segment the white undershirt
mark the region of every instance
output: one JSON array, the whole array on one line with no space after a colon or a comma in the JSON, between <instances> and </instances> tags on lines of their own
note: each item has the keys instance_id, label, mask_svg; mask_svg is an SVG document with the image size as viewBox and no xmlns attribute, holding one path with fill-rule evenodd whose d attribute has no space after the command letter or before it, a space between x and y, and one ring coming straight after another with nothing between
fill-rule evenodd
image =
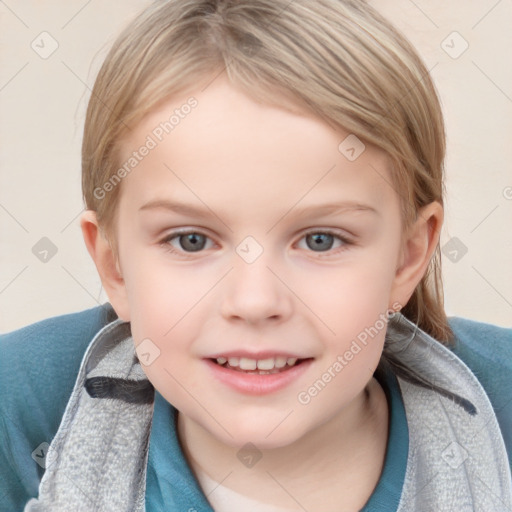
<instances>
[{"instance_id":1,"label":"white undershirt","mask_svg":"<svg viewBox=\"0 0 512 512\"><path fill-rule=\"evenodd\" d=\"M252 512L291 512L298 509L281 508L274 505L254 500L236 492L229 488L217 482L211 478L204 472L196 469L197 477L201 487L204 493L207 497L215 512L231 512L235 511Z\"/></svg>"}]
</instances>

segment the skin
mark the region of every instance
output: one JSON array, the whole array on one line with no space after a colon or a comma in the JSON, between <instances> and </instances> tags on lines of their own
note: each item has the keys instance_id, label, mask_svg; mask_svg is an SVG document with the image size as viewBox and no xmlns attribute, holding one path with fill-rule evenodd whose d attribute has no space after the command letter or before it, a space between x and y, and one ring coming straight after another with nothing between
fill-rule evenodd
<instances>
[{"instance_id":1,"label":"skin","mask_svg":"<svg viewBox=\"0 0 512 512\"><path fill-rule=\"evenodd\" d=\"M382 387L372 376L383 350L384 328L306 406L298 401L298 394L308 389L348 348L357 335L395 304L405 305L424 274L439 239L444 210L437 202L424 207L412 229L403 233L398 194L393 190L386 156L371 145L352 163L337 148L349 133L332 127L310 114L259 104L219 77L203 91L199 88L170 99L146 116L123 143L123 158L142 145L148 134L193 94L199 105L123 179L116 228L119 259L100 230L93 210L84 212L81 222L84 238L110 300L119 317L130 322L135 346L148 337L161 353L144 371L157 390L179 410L178 433L186 456L194 471L204 471L212 478L241 494L292 510L323 511L361 509L377 484L384 462L388 431L388 407ZM213 377L203 358L238 348L253 350L264 348L315 358L307 371L282 390L261 396L250 396L233 390ZM300 216L298 210L303 207L352 200L372 206L377 213L360 210ZM206 218L175 213L161 206L140 211L141 206L155 200L173 200L208 209ZM179 227L206 235L202 251L192 252L183 237L161 242ZM264 252L250 264L235 251L246 236L254 237ZM255 444L263 456L253 468L244 467L235 455L248 442ZM349 245L334 237L318 250L305 234L322 233L328 228L353 242ZM215 491L208 498L216 504Z\"/></svg>"}]
</instances>

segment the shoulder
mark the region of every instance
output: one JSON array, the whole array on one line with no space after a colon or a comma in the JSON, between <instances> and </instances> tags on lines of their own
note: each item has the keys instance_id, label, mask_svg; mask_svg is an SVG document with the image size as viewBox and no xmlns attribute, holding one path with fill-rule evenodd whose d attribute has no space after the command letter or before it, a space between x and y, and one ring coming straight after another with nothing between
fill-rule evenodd
<instances>
[{"instance_id":1,"label":"shoulder","mask_svg":"<svg viewBox=\"0 0 512 512\"><path fill-rule=\"evenodd\" d=\"M483 385L487 384L491 391L498 391L497 387L501 382L511 384L512 380L512 328L507 328L458 317L449 317L449 323L455 335L454 346L450 349L467 364L479 379Z\"/></svg>"},{"instance_id":2,"label":"shoulder","mask_svg":"<svg viewBox=\"0 0 512 512\"><path fill-rule=\"evenodd\" d=\"M449 317L449 323L455 335L454 345L451 349L471 370L479 381L486 392L493 407L498 420L512 465L512 401L510 393L512 386L512 328L507 328L458 317Z\"/></svg>"},{"instance_id":3,"label":"shoulder","mask_svg":"<svg viewBox=\"0 0 512 512\"><path fill-rule=\"evenodd\" d=\"M512 327L503 327L460 317L449 317L448 320L451 327L456 335L456 344L461 346L464 345L471 347L475 350L484 354L486 353L491 354L494 346L504 348L510 353L512 353Z\"/></svg>"},{"instance_id":4,"label":"shoulder","mask_svg":"<svg viewBox=\"0 0 512 512\"><path fill-rule=\"evenodd\" d=\"M111 305L107 303L101 306L75 313L49 318L8 333L0 335L0 352L2 356L0 364L0 382L4 381L10 388L20 382L26 392L28 383L34 384L34 389L61 389L63 381L74 383L81 359L88 345L96 333L105 325L117 317ZM1 405L5 405L3 397Z\"/></svg>"},{"instance_id":5,"label":"shoulder","mask_svg":"<svg viewBox=\"0 0 512 512\"><path fill-rule=\"evenodd\" d=\"M27 498L36 491L43 472L42 465L37 465L32 454L39 446L50 443L57 430L74 385L83 356L89 344L99 330L117 317L109 303L85 311L53 317L5 334L0 334L0 452L0 496L4 491L7 500L15 509L21 504L16 502L23 495ZM2 490L4 484L9 487Z\"/></svg>"}]
</instances>

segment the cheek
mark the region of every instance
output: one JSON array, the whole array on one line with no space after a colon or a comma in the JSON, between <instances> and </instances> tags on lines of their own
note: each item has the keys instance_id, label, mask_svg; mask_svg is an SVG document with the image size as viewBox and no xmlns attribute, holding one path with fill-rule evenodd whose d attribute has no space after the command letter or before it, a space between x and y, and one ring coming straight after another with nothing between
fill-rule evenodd
<instances>
[{"instance_id":1,"label":"cheek","mask_svg":"<svg viewBox=\"0 0 512 512\"><path fill-rule=\"evenodd\" d=\"M192 316L188 317L176 306L177 313L172 313L172 303L169 309L169 314L165 314L164 308L158 310L150 306L138 311L131 324L131 329L135 347L140 360L144 361L142 353L149 353L150 363L142 366L145 373L154 386L167 400L175 405L186 404L189 397L182 386L186 386L186 390L195 396L201 393L201 381L196 377L200 375L197 366L201 363L193 356L194 342L198 337L198 327L202 322L193 321Z\"/></svg>"},{"instance_id":2,"label":"cheek","mask_svg":"<svg viewBox=\"0 0 512 512\"><path fill-rule=\"evenodd\" d=\"M149 258L142 250L140 255L132 254L127 265L127 277L126 282L131 314L132 332L137 339L154 336L161 338L183 319L189 312L193 314L193 308L209 290L215 281L204 276L197 272L191 272L183 269L176 265L172 266L166 265L161 258Z\"/></svg>"},{"instance_id":3,"label":"cheek","mask_svg":"<svg viewBox=\"0 0 512 512\"><path fill-rule=\"evenodd\" d=\"M327 411L334 411L342 404L349 404L364 389L379 363L382 354L389 314L393 313L388 307L389 302L390 278L376 270L386 270L363 266L332 277L324 293L316 292L314 306L322 322L317 324L322 335L325 350L315 375L297 397L298 404L309 414L321 416Z\"/></svg>"},{"instance_id":4,"label":"cheek","mask_svg":"<svg viewBox=\"0 0 512 512\"><path fill-rule=\"evenodd\" d=\"M297 294L322 322L324 326L322 331L328 339L337 340L349 340L356 336L364 328L372 326L380 316L386 312L388 308L394 275L392 258L382 252L380 258L360 256L341 266L324 269L320 272L310 274L306 273L297 281L294 290Z\"/></svg>"},{"instance_id":5,"label":"cheek","mask_svg":"<svg viewBox=\"0 0 512 512\"><path fill-rule=\"evenodd\" d=\"M184 376L190 381L190 369L185 370L194 349L194 340L199 337L202 326L205 322L202 299L211 287L210 280L204 276L163 265L162 262L144 261L143 257L133 258L133 265L130 269L129 298L131 313L131 330L135 346L145 342L157 356L152 364L144 368L146 373L155 386L158 387L157 382L165 382L165 387L172 386L171 374L181 383Z\"/></svg>"}]
</instances>

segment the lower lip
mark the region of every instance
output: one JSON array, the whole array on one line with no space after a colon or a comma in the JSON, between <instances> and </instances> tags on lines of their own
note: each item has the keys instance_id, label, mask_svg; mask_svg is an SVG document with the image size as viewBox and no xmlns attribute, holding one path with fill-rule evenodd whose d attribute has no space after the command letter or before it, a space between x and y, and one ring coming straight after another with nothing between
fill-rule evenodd
<instances>
[{"instance_id":1,"label":"lower lip","mask_svg":"<svg viewBox=\"0 0 512 512\"><path fill-rule=\"evenodd\" d=\"M313 359L304 360L303 362L287 370L273 374L264 374L246 373L239 371L228 369L208 359L204 361L211 369L215 377L223 383L239 392L252 395L263 395L278 391L289 385L300 377L309 367L313 361Z\"/></svg>"}]
</instances>

